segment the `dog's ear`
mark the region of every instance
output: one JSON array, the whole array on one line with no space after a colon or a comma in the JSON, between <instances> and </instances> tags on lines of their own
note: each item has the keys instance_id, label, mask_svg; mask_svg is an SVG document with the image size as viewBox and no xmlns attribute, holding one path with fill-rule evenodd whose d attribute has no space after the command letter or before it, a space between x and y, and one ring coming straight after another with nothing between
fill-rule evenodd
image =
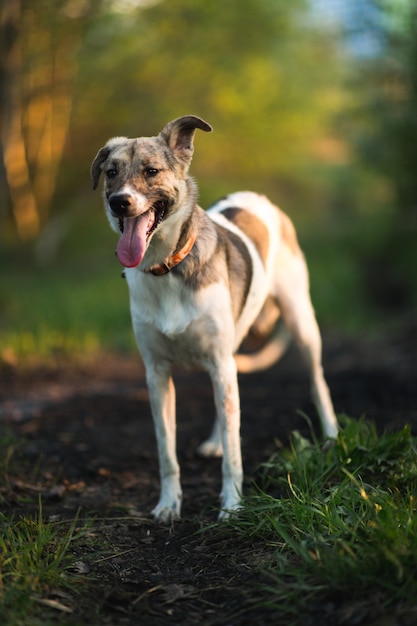
<instances>
[{"instance_id":1,"label":"dog's ear","mask_svg":"<svg viewBox=\"0 0 417 626\"><path fill-rule=\"evenodd\" d=\"M194 135L197 128L207 132L212 132L212 127L206 122L197 116L191 115L187 115L176 119L168 123L159 134L166 142L170 148L179 159L187 163L191 161L194 149L193 144Z\"/></svg>"},{"instance_id":2,"label":"dog's ear","mask_svg":"<svg viewBox=\"0 0 417 626\"><path fill-rule=\"evenodd\" d=\"M108 157L111 151L110 147L106 145L99 150L97 154L92 163L90 173L91 171L91 176L93 184L93 191L97 188L99 180L101 173L101 167Z\"/></svg>"}]
</instances>

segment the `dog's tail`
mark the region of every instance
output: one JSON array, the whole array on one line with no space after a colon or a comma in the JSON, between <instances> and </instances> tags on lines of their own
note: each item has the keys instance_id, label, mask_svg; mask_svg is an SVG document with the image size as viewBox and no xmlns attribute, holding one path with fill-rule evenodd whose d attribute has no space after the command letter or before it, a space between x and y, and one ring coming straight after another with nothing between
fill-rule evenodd
<instances>
[{"instance_id":1,"label":"dog's tail","mask_svg":"<svg viewBox=\"0 0 417 626\"><path fill-rule=\"evenodd\" d=\"M258 351L251 353L239 353L235 355L236 366L239 373L248 373L260 371L268 368L278 361L285 352L291 340L291 336L284 324L278 322L268 340Z\"/></svg>"}]
</instances>

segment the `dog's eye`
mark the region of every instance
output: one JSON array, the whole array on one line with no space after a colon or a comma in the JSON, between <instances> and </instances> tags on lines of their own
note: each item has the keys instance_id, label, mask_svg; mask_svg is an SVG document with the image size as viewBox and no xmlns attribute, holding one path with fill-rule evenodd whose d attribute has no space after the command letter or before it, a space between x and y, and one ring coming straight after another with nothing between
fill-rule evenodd
<instances>
[{"instance_id":1,"label":"dog's eye","mask_svg":"<svg viewBox=\"0 0 417 626\"><path fill-rule=\"evenodd\" d=\"M117 173L117 169L113 168L110 168L110 169L106 171L106 174L107 178L111 179L116 177L118 172Z\"/></svg>"},{"instance_id":2,"label":"dog's eye","mask_svg":"<svg viewBox=\"0 0 417 626\"><path fill-rule=\"evenodd\" d=\"M146 167L144 172L147 177L152 177L156 176L159 172L159 170L155 168L151 167Z\"/></svg>"}]
</instances>

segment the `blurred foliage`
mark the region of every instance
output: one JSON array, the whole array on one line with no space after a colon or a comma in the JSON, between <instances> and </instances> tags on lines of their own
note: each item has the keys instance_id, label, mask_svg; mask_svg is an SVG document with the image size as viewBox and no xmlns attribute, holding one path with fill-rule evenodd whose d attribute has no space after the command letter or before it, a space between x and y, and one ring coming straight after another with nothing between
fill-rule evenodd
<instances>
[{"instance_id":1,"label":"blurred foliage","mask_svg":"<svg viewBox=\"0 0 417 626\"><path fill-rule=\"evenodd\" d=\"M381 49L366 57L343 45L345 34L339 19L322 20L315 10L320 0L244 0L227 2L183 0L54 0L52 11L48 0L0 0L1 30L0 81L0 334L6 347L12 335L46 336L41 327L59 332L54 338L80 334L89 338L96 314L104 318L102 329L96 332L99 341L108 336L111 345L124 346L131 341L120 337L116 328L126 314L125 286L117 284L118 264L112 257L114 238L106 229L98 194L90 192L89 166L97 150L111 135L155 135L169 119L188 113L198 114L214 126L214 135L196 137L196 151L192 171L200 185L202 206L208 206L216 197L242 187L268 194L294 218L311 267L313 299L324 324L357 329L383 310L391 315L415 309L417 294L417 262L414 241L416 228L417 94L417 29L415 0L361 0L362 5L375 10L373 28Z\"/></svg>"},{"instance_id":2,"label":"blurred foliage","mask_svg":"<svg viewBox=\"0 0 417 626\"><path fill-rule=\"evenodd\" d=\"M417 178L415 174L417 159L417 3L411 0L404 2L395 2L388 0L372 0L380 18L374 26L383 47L383 53L372 57L357 67L354 76L354 90L360 97L350 113L355 123L355 135L354 140L358 153L367 164L391 182L395 196L395 204L404 213L417 219Z\"/></svg>"},{"instance_id":3,"label":"blurred foliage","mask_svg":"<svg viewBox=\"0 0 417 626\"><path fill-rule=\"evenodd\" d=\"M86 120L93 113L101 123L96 128L102 140L114 133L143 134L157 132L166 121L186 112L197 113L212 123L217 136L199 142L199 172L210 178L245 178L291 176L295 164L305 159L306 146L324 132L320 122L328 118L333 105L332 94L334 87L329 78L328 58L331 54L330 42L313 36L299 21L305 4L299 0L289 3L284 0L246 0L222 3L221 11L215 0L197 4L191 0L177 0L173 2L158 2L127 16L119 15L117 29L104 20L93 25L84 48L85 58L95 58L98 64L82 63L86 71L80 76L81 90L88 96L82 99ZM116 53L108 57L109 47ZM109 79L103 82L104 71Z\"/></svg>"},{"instance_id":4,"label":"blurred foliage","mask_svg":"<svg viewBox=\"0 0 417 626\"><path fill-rule=\"evenodd\" d=\"M57 0L52 11L49 1L41 0L35 4L25 0L2 0L0 5L1 29L0 84L1 95L0 104L2 173L1 198L3 205L10 205L18 235L22 240L37 237L41 229L48 220L54 197L59 194L57 183L62 158L70 126L73 100L73 92L78 70L78 54L83 33L99 0L94 0L80 10L76 8L77 3Z\"/></svg>"},{"instance_id":5,"label":"blurred foliage","mask_svg":"<svg viewBox=\"0 0 417 626\"><path fill-rule=\"evenodd\" d=\"M213 124L216 134L199 142L195 170L204 190L210 188L209 202L225 190L250 182L252 187L278 193L280 180L287 189L305 186L306 173L317 151L327 160L344 159L345 148L329 135L332 117L344 98L341 86L341 71L333 39L308 27L305 1L249 0L222 3L221 11L215 0L199 3L189 0L137 3L73 0L56 0L52 13L48 2L33 3L28 0L3 0L3 33L13 33L4 44L2 117L3 121L3 153L10 198L8 203L21 236L36 237L53 214L69 208L66 201L83 192L89 165L97 148L113 135L155 135L169 119L187 113L199 114ZM42 189L48 181L49 194ZM21 162L16 170L16 154ZM27 215L32 204L32 216Z\"/></svg>"}]
</instances>

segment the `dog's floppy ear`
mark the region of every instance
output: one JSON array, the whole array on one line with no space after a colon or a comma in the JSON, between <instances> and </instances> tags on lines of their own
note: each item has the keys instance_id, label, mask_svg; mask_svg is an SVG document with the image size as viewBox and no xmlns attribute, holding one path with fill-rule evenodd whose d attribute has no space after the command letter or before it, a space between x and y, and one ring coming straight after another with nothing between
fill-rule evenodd
<instances>
[{"instance_id":1,"label":"dog's floppy ear","mask_svg":"<svg viewBox=\"0 0 417 626\"><path fill-rule=\"evenodd\" d=\"M195 131L198 128L206 132L211 132L212 128L209 124L197 116L191 115L187 115L176 119L168 123L159 134L167 143L170 148L179 159L185 162L190 162L193 154L193 142Z\"/></svg>"},{"instance_id":2,"label":"dog's floppy ear","mask_svg":"<svg viewBox=\"0 0 417 626\"><path fill-rule=\"evenodd\" d=\"M106 160L110 153L111 149L110 147L106 145L99 150L97 154L92 163L90 173L91 171L91 176L93 184L93 191L97 188L101 172L101 166Z\"/></svg>"}]
</instances>

